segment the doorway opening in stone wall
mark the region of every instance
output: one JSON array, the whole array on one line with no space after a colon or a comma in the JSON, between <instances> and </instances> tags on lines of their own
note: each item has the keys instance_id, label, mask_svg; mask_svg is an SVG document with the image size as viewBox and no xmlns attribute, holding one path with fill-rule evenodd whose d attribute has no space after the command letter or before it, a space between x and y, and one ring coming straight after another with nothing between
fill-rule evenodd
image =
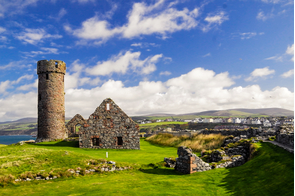
<instances>
[{"instance_id":1,"label":"doorway opening in stone wall","mask_svg":"<svg viewBox=\"0 0 295 196\"><path fill-rule=\"evenodd\" d=\"M123 142L122 137L117 137L117 145L119 146L123 145Z\"/></svg>"},{"instance_id":2,"label":"doorway opening in stone wall","mask_svg":"<svg viewBox=\"0 0 295 196\"><path fill-rule=\"evenodd\" d=\"M79 130L81 126L81 124L76 124L74 130L75 130L75 134L78 134L79 132Z\"/></svg>"}]
</instances>

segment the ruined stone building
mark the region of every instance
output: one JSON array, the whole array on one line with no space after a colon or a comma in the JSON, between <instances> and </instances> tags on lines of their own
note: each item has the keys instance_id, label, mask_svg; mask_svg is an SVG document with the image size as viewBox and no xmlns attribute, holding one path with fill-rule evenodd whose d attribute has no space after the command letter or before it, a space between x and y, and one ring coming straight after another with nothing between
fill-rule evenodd
<instances>
[{"instance_id":1,"label":"ruined stone building","mask_svg":"<svg viewBox=\"0 0 295 196\"><path fill-rule=\"evenodd\" d=\"M65 124L65 117L64 94L64 76L66 72L66 65L63 61L55 60L41 60L37 62L38 85L38 132L36 142L49 141L57 139L63 139L67 137L66 133Z\"/></svg>"},{"instance_id":2,"label":"ruined stone building","mask_svg":"<svg viewBox=\"0 0 295 196\"><path fill-rule=\"evenodd\" d=\"M72 119L68 122L66 126L68 131L68 136L79 136L79 144L80 148L100 148L123 149L140 149L139 126L129 117L123 112L119 106L115 104L113 100L107 97L96 109L94 113L90 115L89 120L84 120L82 116L78 114ZM77 134L76 130L76 125L81 125L81 126Z\"/></svg>"}]
</instances>

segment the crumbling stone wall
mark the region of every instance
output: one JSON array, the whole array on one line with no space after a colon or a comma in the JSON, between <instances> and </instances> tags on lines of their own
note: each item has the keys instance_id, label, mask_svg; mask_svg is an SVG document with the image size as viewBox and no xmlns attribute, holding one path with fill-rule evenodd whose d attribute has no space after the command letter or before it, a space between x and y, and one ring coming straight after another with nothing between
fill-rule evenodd
<instances>
[{"instance_id":1,"label":"crumbling stone wall","mask_svg":"<svg viewBox=\"0 0 295 196\"><path fill-rule=\"evenodd\" d=\"M107 97L96 109L94 113L90 115L89 119L83 124L79 131L79 146L82 148L101 148L124 149L140 149L139 126L120 109L114 102L114 101Z\"/></svg>"},{"instance_id":2,"label":"crumbling stone wall","mask_svg":"<svg viewBox=\"0 0 295 196\"><path fill-rule=\"evenodd\" d=\"M178 148L177 155L178 153L178 158L176 158L176 161L175 170L185 174L190 174L195 172L199 172L206 171L211 169L211 166L207 163L203 161L198 157L194 154L193 154L191 149L183 146L182 146Z\"/></svg>"},{"instance_id":3,"label":"crumbling stone wall","mask_svg":"<svg viewBox=\"0 0 295 196\"><path fill-rule=\"evenodd\" d=\"M77 137L79 136L77 132L76 134L76 127L77 125L81 125L81 126L85 124L86 124L86 122L83 117L79 114L76 114L66 125L66 129L68 137Z\"/></svg>"},{"instance_id":4,"label":"crumbling stone wall","mask_svg":"<svg viewBox=\"0 0 295 196\"><path fill-rule=\"evenodd\" d=\"M284 126L280 126L277 131L276 134L276 141L284 145L286 145L293 148L294 150L294 126L292 125L286 125Z\"/></svg>"},{"instance_id":5,"label":"crumbling stone wall","mask_svg":"<svg viewBox=\"0 0 295 196\"><path fill-rule=\"evenodd\" d=\"M67 137L66 133L65 124L65 117L64 94L64 76L66 72L66 66L65 62L57 60L42 60L37 62L38 86L38 132L36 142L47 141L58 139L63 139Z\"/></svg>"},{"instance_id":6,"label":"crumbling stone wall","mask_svg":"<svg viewBox=\"0 0 295 196\"><path fill-rule=\"evenodd\" d=\"M216 134L229 135L238 136L243 135L247 136L247 138L255 137L259 137L259 136L266 139L271 136L275 136L276 135L276 131L272 129L260 129L262 128L257 129L249 128L250 129L242 130L214 130L216 129L210 130L203 130L198 133L205 134Z\"/></svg>"}]
</instances>

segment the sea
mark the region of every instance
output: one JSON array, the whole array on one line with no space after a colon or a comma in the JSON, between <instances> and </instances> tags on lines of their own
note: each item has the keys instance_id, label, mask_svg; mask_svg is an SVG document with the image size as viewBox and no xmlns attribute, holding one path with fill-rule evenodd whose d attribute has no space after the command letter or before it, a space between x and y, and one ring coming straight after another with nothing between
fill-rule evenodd
<instances>
[{"instance_id":1,"label":"sea","mask_svg":"<svg viewBox=\"0 0 295 196\"><path fill-rule=\"evenodd\" d=\"M1 136L0 137L0 144L4 144L9 145L9 144L18 143L20 141L35 140L36 138L37 137L33 137L30 135L3 135Z\"/></svg>"}]
</instances>

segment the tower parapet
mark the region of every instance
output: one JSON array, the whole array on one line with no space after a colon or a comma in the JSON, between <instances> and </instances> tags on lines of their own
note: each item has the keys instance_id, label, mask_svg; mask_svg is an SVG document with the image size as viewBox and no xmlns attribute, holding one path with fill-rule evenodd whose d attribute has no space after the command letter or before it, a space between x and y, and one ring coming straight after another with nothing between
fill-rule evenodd
<instances>
[{"instance_id":1,"label":"tower parapet","mask_svg":"<svg viewBox=\"0 0 295 196\"><path fill-rule=\"evenodd\" d=\"M38 85L38 133L37 137L36 142L49 141L57 139L63 139L67 137L66 133L65 124L65 117L64 94L64 76L66 72L66 66L65 62L57 60L41 60L37 62Z\"/></svg>"}]
</instances>

